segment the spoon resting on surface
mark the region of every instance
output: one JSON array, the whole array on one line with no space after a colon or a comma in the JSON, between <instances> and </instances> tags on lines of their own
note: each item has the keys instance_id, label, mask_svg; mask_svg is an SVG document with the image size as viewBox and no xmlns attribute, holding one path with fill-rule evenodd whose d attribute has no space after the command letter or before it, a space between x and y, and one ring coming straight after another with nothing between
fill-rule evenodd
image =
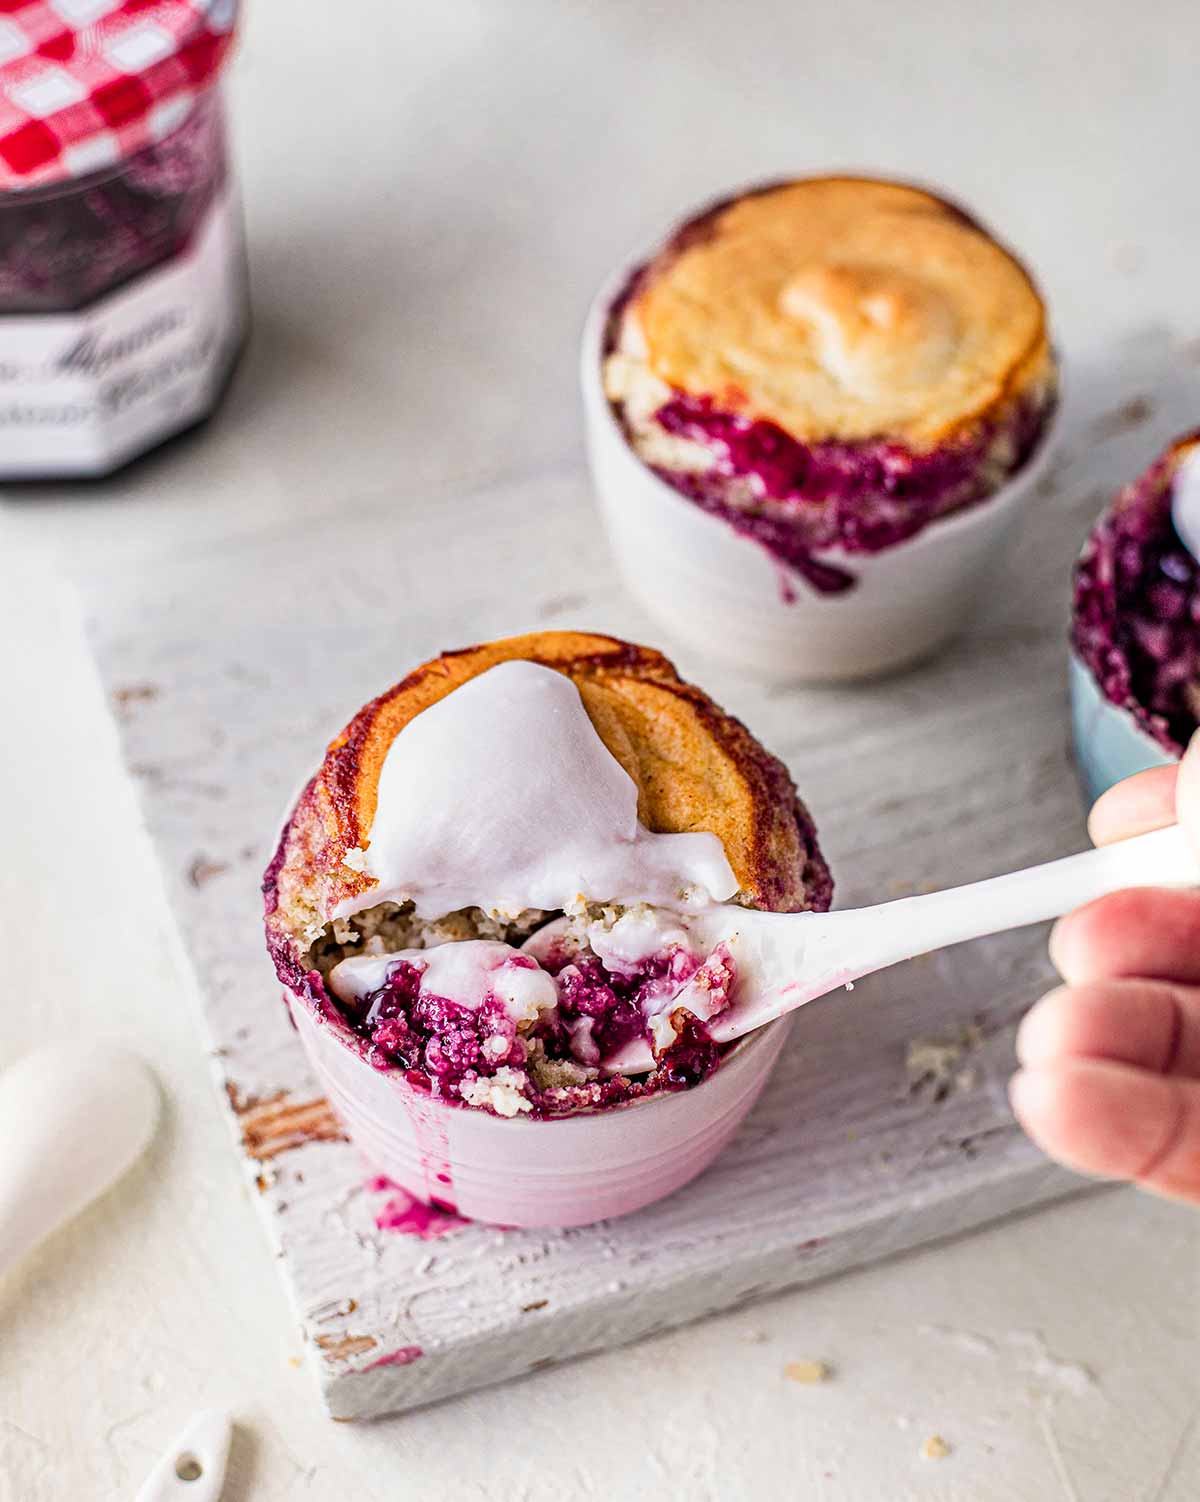
<instances>
[{"instance_id":1,"label":"spoon resting on surface","mask_svg":"<svg viewBox=\"0 0 1200 1502\"><path fill-rule=\"evenodd\" d=\"M810 1001L862 977L914 957L975 938L1050 920L1108 893L1131 887L1200 885L1200 859L1181 827L1172 826L1095 850L973 884L859 909L822 914L778 914L741 908L731 904L717 905L691 920L690 927L706 953L725 943L735 963L739 989L751 994L705 1024L714 1041L725 1044ZM642 1073L655 1067L649 1043L636 1039L603 1058L602 1065L609 1072Z\"/></svg>"},{"instance_id":2,"label":"spoon resting on surface","mask_svg":"<svg viewBox=\"0 0 1200 1502\"><path fill-rule=\"evenodd\" d=\"M196 1414L147 1478L137 1495L136 1502L219 1502L226 1475L233 1431L231 1416L223 1410L205 1410Z\"/></svg>"},{"instance_id":3,"label":"spoon resting on surface","mask_svg":"<svg viewBox=\"0 0 1200 1502\"><path fill-rule=\"evenodd\" d=\"M129 1052L98 1043L76 1043L41 1046L4 1070L0 1081L0 1275L60 1225L75 1216L123 1175L147 1146L159 1115L159 1089L146 1064Z\"/></svg>"}]
</instances>

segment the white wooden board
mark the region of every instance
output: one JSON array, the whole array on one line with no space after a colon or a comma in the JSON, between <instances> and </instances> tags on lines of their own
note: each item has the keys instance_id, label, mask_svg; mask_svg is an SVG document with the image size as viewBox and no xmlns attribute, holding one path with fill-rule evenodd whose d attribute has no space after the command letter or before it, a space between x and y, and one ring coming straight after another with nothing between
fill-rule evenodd
<instances>
[{"instance_id":1,"label":"white wooden board","mask_svg":"<svg viewBox=\"0 0 1200 1502\"><path fill-rule=\"evenodd\" d=\"M274 533L103 580L90 601L91 631L197 976L207 1034L256 1196L331 1414L357 1420L502 1380L888 1255L1072 1191L1080 1182L1047 1165L1015 1129L1004 1098L1016 1019L1051 980L1042 930L980 942L882 975L802 1011L768 1092L735 1142L709 1174L668 1201L623 1221L552 1234L460 1225L433 1240L375 1226L388 1198L367 1188L368 1172L321 1102L261 949L259 879L283 807L330 734L368 697L436 650L534 627L579 626L655 641L656 634L621 593L594 522L581 466L466 495L405 494L383 511L348 506L339 522ZM1079 848L1086 837L1067 745L1064 681L1067 572L1086 527L1115 485L1200 412L1196 353L1150 337L1103 372L1074 371L1063 448L1015 559L970 637L934 666L881 684L843 690L766 690L677 651L676 661L788 761L817 819L844 906L988 875ZM940 1090L910 1077L911 1044L949 1039L960 1054Z\"/></svg>"}]
</instances>

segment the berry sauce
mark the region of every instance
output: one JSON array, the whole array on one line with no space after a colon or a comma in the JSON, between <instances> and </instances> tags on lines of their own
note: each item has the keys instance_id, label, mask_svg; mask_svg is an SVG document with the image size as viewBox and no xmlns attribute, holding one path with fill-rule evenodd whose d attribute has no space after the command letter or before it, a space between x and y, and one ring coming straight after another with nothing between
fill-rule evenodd
<instances>
[{"instance_id":1,"label":"berry sauce","mask_svg":"<svg viewBox=\"0 0 1200 1502\"><path fill-rule=\"evenodd\" d=\"M986 457L1002 437L1008 437L1011 456L1005 478L1025 465L1042 433L1050 408L1026 404L1005 425L985 424L965 440L947 443L922 454L884 437L863 442L803 443L769 420L745 418L716 408L711 399L677 395L656 412L656 421L670 434L702 444L717 456L713 468L698 473L654 468L659 477L704 509L753 539L820 593L841 593L855 586L855 575L814 555L831 547L850 554L873 554L913 538L936 518L984 501L996 488Z\"/></svg>"},{"instance_id":2,"label":"berry sauce","mask_svg":"<svg viewBox=\"0 0 1200 1502\"><path fill-rule=\"evenodd\" d=\"M1092 531L1075 571L1072 645L1108 701L1131 712L1140 725L1168 752L1180 756L1200 720L1200 569L1178 536L1171 520L1172 468L1162 460L1125 491Z\"/></svg>"},{"instance_id":3,"label":"berry sauce","mask_svg":"<svg viewBox=\"0 0 1200 1502\"><path fill-rule=\"evenodd\" d=\"M363 1042L365 1058L377 1069L402 1071L411 1087L461 1104L463 1088L506 1069L531 1107L525 1114L541 1117L614 1105L656 1093L692 1088L706 1080L719 1064L721 1051L704 1026L684 1005L670 1013L677 1039L657 1056L656 1068L641 1077L606 1075L596 1069L599 1059L632 1040L650 1038L649 1019L690 982L705 992L712 1013L727 1006L735 979L734 965L723 949L703 961L675 946L652 956L627 973L608 970L595 955L558 952L545 960L545 970L557 979L558 1005L521 1034L501 999L489 994L476 1010L421 990L423 967L403 959L392 967L384 984L354 1005L336 1002L339 1013ZM547 1060L581 1066L594 1076L584 1082L540 1087L526 1068L531 1045ZM535 968L532 957L517 956Z\"/></svg>"},{"instance_id":4,"label":"berry sauce","mask_svg":"<svg viewBox=\"0 0 1200 1502\"><path fill-rule=\"evenodd\" d=\"M489 996L476 1011L447 998L420 993L422 970L410 962L400 961L391 971L385 984L365 998L361 1019L352 1015L347 1018L369 1044L368 1059L378 1069L400 1068L411 1073L424 1073L432 1094L445 1094L467 1077L508 1065L523 1067L526 1050L517 1042L515 1025L500 999Z\"/></svg>"},{"instance_id":5,"label":"berry sauce","mask_svg":"<svg viewBox=\"0 0 1200 1502\"><path fill-rule=\"evenodd\" d=\"M702 1022L684 1008L679 1008L672 1015L672 1023L677 1033L676 1042L666 1050L658 1067L663 1076L663 1088L669 1090L685 1090L701 1083L715 1071L720 1061L720 1048Z\"/></svg>"},{"instance_id":6,"label":"berry sauce","mask_svg":"<svg viewBox=\"0 0 1200 1502\"><path fill-rule=\"evenodd\" d=\"M414 1236L423 1241L434 1240L453 1233L471 1223L440 1202L424 1203L385 1175L375 1175L366 1182L368 1192L388 1195L384 1207L375 1214L375 1224L378 1230Z\"/></svg>"}]
</instances>

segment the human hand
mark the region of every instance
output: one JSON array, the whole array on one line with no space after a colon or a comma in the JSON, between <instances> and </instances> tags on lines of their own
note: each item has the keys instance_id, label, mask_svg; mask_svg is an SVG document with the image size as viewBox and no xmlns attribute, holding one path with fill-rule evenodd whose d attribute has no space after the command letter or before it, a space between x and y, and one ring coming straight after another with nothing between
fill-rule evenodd
<instances>
[{"instance_id":1,"label":"human hand","mask_svg":"<svg viewBox=\"0 0 1200 1502\"><path fill-rule=\"evenodd\" d=\"M1200 892L1145 888L1106 896L1062 918L1051 935L1050 956L1066 984L1045 996L1025 1017L1016 1038L1020 1069L1009 1085L1013 1107L1026 1132L1052 1157L1082 1173L1132 1181L1156 1193L1200 1204ZM1153 770L1118 784L1096 803L1088 822L1093 841L1100 846L1178 821L1200 846L1200 733L1178 767Z\"/></svg>"}]
</instances>

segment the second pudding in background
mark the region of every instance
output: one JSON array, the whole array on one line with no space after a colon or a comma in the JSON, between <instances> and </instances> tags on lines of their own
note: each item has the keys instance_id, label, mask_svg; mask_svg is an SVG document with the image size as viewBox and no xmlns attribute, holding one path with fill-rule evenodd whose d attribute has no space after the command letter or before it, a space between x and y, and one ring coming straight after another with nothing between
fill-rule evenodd
<instances>
[{"instance_id":1,"label":"second pudding in background","mask_svg":"<svg viewBox=\"0 0 1200 1502\"><path fill-rule=\"evenodd\" d=\"M961 209L901 183L832 177L782 183L745 192L689 220L649 257L620 273L598 299L585 337L583 381L591 454L599 497L625 578L650 610L681 638L769 677L804 679L868 676L926 656L961 627L1031 490L1057 398L1057 375L1042 299L1023 266Z\"/></svg>"},{"instance_id":2,"label":"second pudding in background","mask_svg":"<svg viewBox=\"0 0 1200 1502\"><path fill-rule=\"evenodd\" d=\"M1071 682L1076 754L1087 792L1093 800L1123 777L1179 759L1200 722L1200 566L1193 552L1200 544L1200 434L1198 430L1175 441L1143 474L1125 488L1093 528L1074 571Z\"/></svg>"}]
</instances>

